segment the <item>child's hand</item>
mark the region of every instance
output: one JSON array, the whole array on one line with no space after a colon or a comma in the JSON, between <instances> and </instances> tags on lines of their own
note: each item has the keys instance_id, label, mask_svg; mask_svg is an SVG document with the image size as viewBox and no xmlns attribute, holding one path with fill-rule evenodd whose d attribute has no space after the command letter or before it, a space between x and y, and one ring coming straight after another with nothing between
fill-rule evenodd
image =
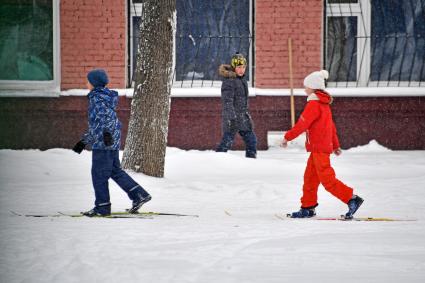
<instances>
[{"instance_id":1,"label":"child's hand","mask_svg":"<svg viewBox=\"0 0 425 283\"><path fill-rule=\"evenodd\" d=\"M342 154L342 152L341 148L338 148L334 150L334 154L338 156L341 154Z\"/></svg>"},{"instance_id":2,"label":"child's hand","mask_svg":"<svg viewBox=\"0 0 425 283\"><path fill-rule=\"evenodd\" d=\"M288 145L288 141L287 141L284 139L283 139L280 145L282 148L286 148Z\"/></svg>"},{"instance_id":3,"label":"child's hand","mask_svg":"<svg viewBox=\"0 0 425 283\"><path fill-rule=\"evenodd\" d=\"M103 140L105 145L108 146L112 146L114 142L111 133L108 132L104 132L103 135Z\"/></svg>"},{"instance_id":4,"label":"child's hand","mask_svg":"<svg viewBox=\"0 0 425 283\"><path fill-rule=\"evenodd\" d=\"M73 148L72 150L77 153L79 154L83 151L86 146L86 143L82 140L80 140Z\"/></svg>"}]
</instances>

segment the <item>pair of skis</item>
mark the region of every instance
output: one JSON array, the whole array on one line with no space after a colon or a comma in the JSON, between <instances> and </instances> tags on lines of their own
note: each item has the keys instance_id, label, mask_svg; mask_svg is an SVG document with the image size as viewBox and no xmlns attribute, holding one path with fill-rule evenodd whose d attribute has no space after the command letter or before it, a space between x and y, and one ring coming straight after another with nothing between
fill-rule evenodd
<instances>
[{"instance_id":1,"label":"pair of skis","mask_svg":"<svg viewBox=\"0 0 425 283\"><path fill-rule=\"evenodd\" d=\"M378 222L386 221L384 222L405 221L417 221L417 219L403 218L374 217L355 217L347 220L343 214L339 217L319 217L315 216L310 218L291 218L289 213L288 215L275 214L275 217L281 220L299 220L306 221L310 220L325 221L361 221ZM133 214L126 212L112 212L111 215L105 216L96 216L92 218L108 218L117 219L115 218L123 219L121 218L127 219L131 218L142 219L152 219L157 216L186 217L199 217L199 215L185 214L173 213L151 212L141 212ZM78 214L71 214L67 213L59 212L55 214L27 214L19 213L14 211L10 211L11 214L16 216L31 217L39 218L54 217L65 217L78 218L87 217L80 213ZM226 214L231 215L231 214L226 211Z\"/></svg>"},{"instance_id":2,"label":"pair of skis","mask_svg":"<svg viewBox=\"0 0 425 283\"><path fill-rule=\"evenodd\" d=\"M360 217L346 218L345 215L340 215L340 217L319 217L315 216L308 218L292 218L290 213L285 216L277 214L275 214L275 217L282 220L288 219L301 220L308 220L329 221L364 221L375 222L379 221L380 222L384 221L384 222L405 221L418 221L415 219L403 218L399 218L377 217Z\"/></svg>"},{"instance_id":3,"label":"pair of skis","mask_svg":"<svg viewBox=\"0 0 425 283\"><path fill-rule=\"evenodd\" d=\"M130 218L151 219L157 216L164 216L185 217L199 217L198 215L184 214L174 213L152 212L140 212L136 213L122 212L113 212L107 216L95 216L91 218ZM58 212L55 214L27 214L19 213L14 211L10 211L11 214L16 216L31 217L39 218L54 217L67 217L78 218L85 217L89 218L81 213L77 214L72 214L68 213Z\"/></svg>"}]
</instances>

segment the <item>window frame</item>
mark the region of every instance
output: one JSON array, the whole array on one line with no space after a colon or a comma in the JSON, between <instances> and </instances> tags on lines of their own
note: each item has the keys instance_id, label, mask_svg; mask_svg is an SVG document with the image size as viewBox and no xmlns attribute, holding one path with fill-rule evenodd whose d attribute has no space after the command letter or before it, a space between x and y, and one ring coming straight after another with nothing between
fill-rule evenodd
<instances>
[{"instance_id":1,"label":"window frame","mask_svg":"<svg viewBox=\"0 0 425 283\"><path fill-rule=\"evenodd\" d=\"M325 0L325 17L326 17L324 26L325 38L327 34L328 30L327 24L328 22L327 18L332 17L340 17L357 16L357 68L356 73L357 81L353 82L342 81L332 82L328 82L328 87L420 87L423 82L419 81L383 81L385 80L374 81L370 79L372 59L371 48L372 26L371 22L372 10L372 6L369 0L358 0L357 3L329 3ZM324 57L327 53L327 41L325 39L324 44Z\"/></svg>"},{"instance_id":2,"label":"window frame","mask_svg":"<svg viewBox=\"0 0 425 283\"><path fill-rule=\"evenodd\" d=\"M45 81L29 80L0 80L0 97L5 97L9 96L18 97L59 97L60 93L60 82L61 80L60 63L60 0L52 0L53 22L53 47L52 45L53 53L53 80Z\"/></svg>"},{"instance_id":3,"label":"window frame","mask_svg":"<svg viewBox=\"0 0 425 283\"><path fill-rule=\"evenodd\" d=\"M130 87L134 87L134 82L133 78L135 66L133 66L134 56L134 47L133 49L134 44L134 40L135 40L133 36L134 35L133 18L136 17L141 17L142 15L142 8L143 4L141 3L133 3L133 1L131 1L129 9L130 9L130 18L129 23L130 29L129 27L130 32L130 36L128 44L129 44L130 48L129 47L130 52L129 59L129 63L130 67L129 72L130 83L131 83Z\"/></svg>"},{"instance_id":4,"label":"window frame","mask_svg":"<svg viewBox=\"0 0 425 283\"><path fill-rule=\"evenodd\" d=\"M371 57L370 59L370 40L367 39L367 34L370 34L371 28L370 15L369 17L370 10L370 1L358 0L357 3L331 3L333 4L326 3L326 19L324 27L326 35L328 32L327 18L334 17L357 17L357 52L356 81L346 81L328 82L328 87L337 87L343 85L347 87L367 86L370 72ZM325 40L325 54L327 54L327 43ZM362 2L365 2L369 3L368 5L363 5ZM368 6L364 8L363 6Z\"/></svg>"}]
</instances>

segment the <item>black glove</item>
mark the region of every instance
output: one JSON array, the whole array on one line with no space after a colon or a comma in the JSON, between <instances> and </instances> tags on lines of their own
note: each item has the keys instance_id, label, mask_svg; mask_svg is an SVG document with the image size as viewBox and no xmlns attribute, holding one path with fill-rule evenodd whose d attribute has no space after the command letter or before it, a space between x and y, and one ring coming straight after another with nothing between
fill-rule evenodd
<instances>
[{"instance_id":1,"label":"black glove","mask_svg":"<svg viewBox=\"0 0 425 283\"><path fill-rule=\"evenodd\" d=\"M105 145L108 146L112 146L114 142L111 133L108 132L104 132L103 135L103 140Z\"/></svg>"},{"instance_id":2,"label":"black glove","mask_svg":"<svg viewBox=\"0 0 425 283\"><path fill-rule=\"evenodd\" d=\"M73 148L72 150L77 153L79 154L83 151L86 146L86 143L82 140L80 140Z\"/></svg>"},{"instance_id":3,"label":"black glove","mask_svg":"<svg viewBox=\"0 0 425 283\"><path fill-rule=\"evenodd\" d=\"M237 131L237 126L236 121L237 120L233 119L228 121L229 129L232 133L233 132Z\"/></svg>"}]
</instances>

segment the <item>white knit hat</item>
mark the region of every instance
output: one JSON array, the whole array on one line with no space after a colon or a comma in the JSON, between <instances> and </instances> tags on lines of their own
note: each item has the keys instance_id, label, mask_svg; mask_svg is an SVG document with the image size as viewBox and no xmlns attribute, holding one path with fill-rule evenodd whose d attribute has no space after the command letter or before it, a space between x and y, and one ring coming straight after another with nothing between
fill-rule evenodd
<instances>
[{"instance_id":1,"label":"white knit hat","mask_svg":"<svg viewBox=\"0 0 425 283\"><path fill-rule=\"evenodd\" d=\"M324 70L320 70L322 71L316 71L308 75L304 80L304 86L313 89L325 89L325 80L328 79L329 75L328 71Z\"/></svg>"}]
</instances>

